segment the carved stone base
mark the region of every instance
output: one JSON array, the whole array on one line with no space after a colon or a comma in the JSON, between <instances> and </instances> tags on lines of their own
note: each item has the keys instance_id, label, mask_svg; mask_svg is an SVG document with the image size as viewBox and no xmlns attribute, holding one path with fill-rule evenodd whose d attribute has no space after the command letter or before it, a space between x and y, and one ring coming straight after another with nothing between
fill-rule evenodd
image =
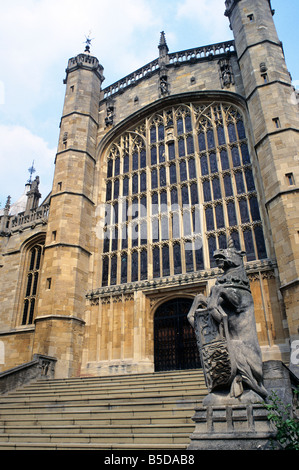
<instances>
[{"instance_id":1,"label":"carved stone base","mask_svg":"<svg viewBox=\"0 0 299 470\"><path fill-rule=\"evenodd\" d=\"M262 450L270 447L270 439L274 437L275 433L267 417L268 413L262 404L243 403L239 404L225 404L203 406L195 409L195 414L192 419L196 424L194 433L190 436L191 442L188 448L190 450Z\"/></svg>"}]
</instances>

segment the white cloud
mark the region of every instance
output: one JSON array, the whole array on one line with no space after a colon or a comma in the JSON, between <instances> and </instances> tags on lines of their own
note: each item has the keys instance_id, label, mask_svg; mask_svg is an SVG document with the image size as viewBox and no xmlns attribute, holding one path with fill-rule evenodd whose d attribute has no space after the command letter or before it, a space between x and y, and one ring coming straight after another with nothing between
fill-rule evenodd
<instances>
[{"instance_id":1,"label":"white cloud","mask_svg":"<svg viewBox=\"0 0 299 470\"><path fill-rule=\"evenodd\" d=\"M9 194L12 198L12 203L16 201L23 192L26 183L29 178L29 174L28 169L34 160L34 165L36 172L33 177L40 176L41 183L40 190L44 199L51 190L54 168L54 160L57 149L50 149L47 144L42 138L31 133L28 129L18 126L6 126L0 125L0 177L1 181L0 186L0 199L2 209Z\"/></svg>"},{"instance_id":2,"label":"white cloud","mask_svg":"<svg viewBox=\"0 0 299 470\"><path fill-rule=\"evenodd\" d=\"M191 21L193 25L197 22L198 24L198 30L208 35L209 39L206 43L207 44L211 42L220 42L224 40L228 37L229 27L228 19L224 17L225 5L223 0L184 0L178 5L177 12L177 18L181 20L185 19Z\"/></svg>"}]
</instances>

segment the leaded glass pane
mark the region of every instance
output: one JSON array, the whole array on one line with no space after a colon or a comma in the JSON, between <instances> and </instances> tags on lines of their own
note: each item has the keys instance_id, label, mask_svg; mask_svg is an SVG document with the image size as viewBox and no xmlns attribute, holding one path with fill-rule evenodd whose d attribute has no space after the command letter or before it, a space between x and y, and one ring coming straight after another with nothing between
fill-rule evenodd
<instances>
[{"instance_id":1,"label":"leaded glass pane","mask_svg":"<svg viewBox=\"0 0 299 470\"><path fill-rule=\"evenodd\" d=\"M160 212L166 212L167 210L167 193L166 191L162 191L160 195Z\"/></svg>"},{"instance_id":2,"label":"leaded glass pane","mask_svg":"<svg viewBox=\"0 0 299 470\"><path fill-rule=\"evenodd\" d=\"M173 143L169 144L168 145L168 150L169 160L171 160L175 159L175 147Z\"/></svg>"},{"instance_id":3,"label":"leaded glass pane","mask_svg":"<svg viewBox=\"0 0 299 470\"><path fill-rule=\"evenodd\" d=\"M151 143L157 142L156 141L156 128L154 125L152 128L151 126L150 133L150 139Z\"/></svg>"},{"instance_id":4,"label":"leaded glass pane","mask_svg":"<svg viewBox=\"0 0 299 470\"><path fill-rule=\"evenodd\" d=\"M202 246L201 248L196 249L195 253L196 265L196 270L199 270L204 269L203 248L202 250Z\"/></svg>"},{"instance_id":5,"label":"leaded glass pane","mask_svg":"<svg viewBox=\"0 0 299 470\"><path fill-rule=\"evenodd\" d=\"M160 141L164 140L164 127L163 125L159 125L158 130L158 140Z\"/></svg>"},{"instance_id":6,"label":"leaded glass pane","mask_svg":"<svg viewBox=\"0 0 299 470\"><path fill-rule=\"evenodd\" d=\"M219 228L223 228L225 226L224 221L224 219L223 208L221 204L217 204L215 208L216 222L218 230Z\"/></svg>"},{"instance_id":7,"label":"leaded glass pane","mask_svg":"<svg viewBox=\"0 0 299 470\"><path fill-rule=\"evenodd\" d=\"M224 171L230 168L228 156L227 150L222 150L220 153L221 161L222 171Z\"/></svg>"},{"instance_id":8,"label":"leaded glass pane","mask_svg":"<svg viewBox=\"0 0 299 470\"><path fill-rule=\"evenodd\" d=\"M204 155L200 157L201 167L201 172L202 176L210 174L209 173L209 171L207 157L208 156Z\"/></svg>"},{"instance_id":9,"label":"leaded glass pane","mask_svg":"<svg viewBox=\"0 0 299 470\"><path fill-rule=\"evenodd\" d=\"M208 180L207 180L203 182L203 189L204 197L204 201L207 202L211 201L212 198L211 195L210 181Z\"/></svg>"},{"instance_id":10,"label":"leaded glass pane","mask_svg":"<svg viewBox=\"0 0 299 470\"><path fill-rule=\"evenodd\" d=\"M232 196L233 195L233 191L231 179L231 175L229 174L227 174L223 176L223 177L225 192L226 197Z\"/></svg>"},{"instance_id":11,"label":"leaded glass pane","mask_svg":"<svg viewBox=\"0 0 299 470\"><path fill-rule=\"evenodd\" d=\"M183 138L182 138L178 141L179 157L185 156L185 142Z\"/></svg>"},{"instance_id":12,"label":"leaded glass pane","mask_svg":"<svg viewBox=\"0 0 299 470\"><path fill-rule=\"evenodd\" d=\"M180 180L183 181L187 180L187 172L186 161L184 160L180 162Z\"/></svg>"},{"instance_id":13,"label":"leaded glass pane","mask_svg":"<svg viewBox=\"0 0 299 470\"><path fill-rule=\"evenodd\" d=\"M180 245L178 244L174 244L173 249L174 268L174 274L178 274L181 273L181 252Z\"/></svg>"},{"instance_id":14,"label":"leaded glass pane","mask_svg":"<svg viewBox=\"0 0 299 470\"><path fill-rule=\"evenodd\" d=\"M206 223L206 227L207 231L215 230L214 229L214 221L213 208L211 207L206 207L205 211Z\"/></svg>"},{"instance_id":15,"label":"leaded glass pane","mask_svg":"<svg viewBox=\"0 0 299 470\"><path fill-rule=\"evenodd\" d=\"M193 136L188 136L187 139L187 154L189 155L194 153L194 145Z\"/></svg>"},{"instance_id":16,"label":"leaded glass pane","mask_svg":"<svg viewBox=\"0 0 299 470\"><path fill-rule=\"evenodd\" d=\"M109 259L106 255L103 260L102 282L102 286L106 286L108 285L108 281L109 263Z\"/></svg>"},{"instance_id":17,"label":"leaded glass pane","mask_svg":"<svg viewBox=\"0 0 299 470\"><path fill-rule=\"evenodd\" d=\"M173 184L177 182L176 172L176 168L175 164L171 164L173 165L170 165L169 169L170 175L170 183Z\"/></svg>"},{"instance_id":18,"label":"leaded glass pane","mask_svg":"<svg viewBox=\"0 0 299 470\"><path fill-rule=\"evenodd\" d=\"M166 169L163 165L161 168L160 166L160 187L162 187L166 185Z\"/></svg>"},{"instance_id":19,"label":"leaded glass pane","mask_svg":"<svg viewBox=\"0 0 299 470\"><path fill-rule=\"evenodd\" d=\"M127 177L126 176L123 180L123 196L128 196L129 192L129 178Z\"/></svg>"},{"instance_id":20,"label":"leaded glass pane","mask_svg":"<svg viewBox=\"0 0 299 470\"><path fill-rule=\"evenodd\" d=\"M129 171L129 156L127 153L124 157L124 161L123 165L124 167L123 169L124 173L130 172Z\"/></svg>"},{"instance_id":21,"label":"leaded glass pane","mask_svg":"<svg viewBox=\"0 0 299 470\"><path fill-rule=\"evenodd\" d=\"M119 179L116 179L114 182L114 199L117 199L119 195Z\"/></svg>"},{"instance_id":22,"label":"leaded glass pane","mask_svg":"<svg viewBox=\"0 0 299 470\"><path fill-rule=\"evenodd\" d=\"M257 221L260 220L260 212L258 202L256 197L254 196L252 196L249 200L250 205L251 215L253 221Z\"/></svg>"},{"instance_id":23,"label":"leaded glass pane","mask_svg":"<svg viewBox=\"0 0 299 470\"><path fill-rule=\"evenodd\" d=\"M197 185L196 183L192 183L190 186L191 198L191 204L193 205L198 204L199 200L198 199L198 194Z\"/></svg>"},{"instance_id":24,"label":"leaded glass pane","mask_svg":"<svg viewBox=\"0 0 299 470\"><path fill-rule=\"evenodd\" d=\"M174 187L171 191L171 205L174 205L178 203L178 198L177 189L175 188Z\"/></svg>"},{"instance_id":25,"label":"leaded glass pane","mask_svg":"<svg viewBox=\"0 0 299 470\"><path fill-rule=\"evenodd\" d=\"M189 205L189 195L188 186L182 186L181 192L182 194L182 204L185 205Z\"/></svg>"},{"instance_id":26,"label":"leaded glass pane","mask_svg":"<svg viewBox=\"0 0 299 470\"><path fill-rule=\"evenodd\" d=\"M207 136L208 148L210 149L215 147L214 133L212 129L209 129L207 132Z\"/></svg>"},{"instance_id":27,"label":"leaded glass pane","mask_svg":"<svg viewBox=\"0 0 299 470\"><path fill-rule=\"evenodd\" d=\"M237 123L237 128L238 132L239 140L243 140L246 136L245 133L245 129L242 121L240 119Z\"/></svg>"},{"instance_id":28,"label":"leaded glass pane","mask_svg":"<svg viewBox=\"0 0 299 470\"><path fill-rule=\"evenodd\" d=\"M247 201L247 200L243 198L239 200L239 204L241 219L242 223L246 223L250 221L248 210Z\"/></svg>"},{"instance_id":29,"label":"leaded glass pane","mask_svg":"<svg viewBox=\"0 0 299 470\"><path fill-rule=\"evenodd\" d=\"M106 191L106 201L110 201L111 200L112 190L112 184L110 180L107 184Z\"/></svg>"},{"instance_id":30,"label":"leaded glass pane","mask_svg":"<svg viewBox=\"0 0 299 470\"><path fill-rule=\"evenodd\" d=\"M112 177L113 167L113 160L111 159L109 160L108 161L107 171L107 175L108 179L110 177Z\"/></svg>"},{"instance_id":31,"label":"leaded glass pane","mask_svg":"<svg viewBox=\"0 0 299 470\"><path fill-rule=\"evenodd\" d=\"M115 160L114 175L114 176L118 176L120 173L120 159L118 156Z\"/></svg>"},{"instance_id":32,"label":"leaded glass pane","mask_svg":"<svg viewBox=\"0 0 299 470\"><path fill-rule=\"evenodd\" d=\"M257 249L258 253L258 257L259 259L263 259L267 258L267 254L266 249L264 237L263 230L261 226L255 226L254 229L255 236Z\"/></svg>"},{"instance_id":33,"label":"leaded glass pane","mask_svg":"<svg viewBox=\"0 0 299 470\"><path fill-rule=\"evenodd\" d=\"M216 239L214 236L210 236L208 239L209 256L210 260L210 267L215 267L216 265L215 259L214 259L213 255L216 249Z\"/></svg>"},{"instance_id":34,"label":"leaded glass pane","mask_svg":"<svg viewBox=\"0 0 299 470\"><path fill-rule=\"evenodd\" d=\"M237 188L237 192L238 194L242 194L245 193L245 188L244 184L243 175L241 171L237 171L235 174L235 179Z\"/></svg>"},{"instance_id":35,"label":"leaded glass pane","mask_svg":"<svg viewBox=\"0 0 299 470\"><path fill-rule=\"evenodd\" d=\"M181 118L177 120L177 133L178 135L182 135L184 132L183 123L183 119Z\"/></svg>"},{"instance_id":36,"label":"leaded glass pane","mask_svg":"<svg viewBox=\"0 0 299 470\"><path fill-rule=\"evenodd\" d=\"M155 169L153 169L151 173L151 183L152 189L154 189L158 187L157 170Z\"/></svg>"},{"instance_id":37,"label":"leaded glass pane","mask_svg":"<svg viewBox=\"0 0 299 470\"><path fill-rule=\"evenodd\" d=\"M160 251L159 247L155 247L153 250L153 278L160 277Z\"/></svg>"},{"instance_id":38,"label":"leaded glass pane","mask_svg":"<svg viewBox=\"0 0 299 470\"><path fill-rule=\"evenodd\" d=\"M186 132L191 132L192 130L192 125L191 116L189 115L188 114L185 118L185 124Z\"/></svg>"},{"instance_id":39,"label":"leaded glass pane","mask_svg":"<svg viewBox=\"0 0 299 470\"><path fill-rule=\"evenodd\" d=\"M189 242L185 243L185 258L186 268L186 272L190 272L194 270L193 259L193 254L192 243L187 243Z\"/></svg>"},{"instance_id":40,"label":"leaded glass pane","mask_svg":"<svg viewBox=\"0 0 299 470\"><path fill-rule=\"evenodd\" d=\"M241 146L241 151L242 155L243 165L249 164L251 162L249 153L247 144L243 143Z\"/></svg>"},{"instance_id":41,"label":"leaded glass pane","mask_svg":"<svg viewBox=\"0 0 299 470\"><path fill-rule=\"evenodd\" d=\"M143 280L147 279L147 252L146 250L142 250L140 254L140 279Z\"/></svg>"},{"instance_id":42,"label":"leaded glass pane","mask_svg":"<svg viewBox=\"0 0 299 470\"><path fill-rule=\"evenodd\" d=\"M153 146L151 149L151 163L152 165L156 165L157 163L157 151L156 146Z\"/></svg>"},{"instance_id":43,"label":"leaded glass pane","mask_svg":"<svg viewBox=\"0 0 299 470\"><path fill-rule=\"evenodd\" d=\"M250 169L246 169L245 172L245 177L247 186L247 190L248 192L255 191L255 185L253 177L252 170Z\"/></svg>"},{"instance_id":44,"label":"leaded glass pane","mask_svg":"<svg viewBox=\"0 0 299 470\"><path fill-rule=\"evenodd\" d=\"M131 281L134 282L138 281L138 253L139 252L135 251L132 253L131 260Z\"/></svg>"},{"instance_id":45,"label":"leaded glass pane","mask_svg":"<svg viewBox=\"0 0 299 470\"><path fill-rule=\"evenodd\" d=\"M140 168L145 168L146 166L146 151L143 147L140 153Z\"/></svg>"},{"instance_id":46,"label":"leaded glass pane","mask_svg":"<svg viewBox=\"0 0 299 470\"><path fill-rule=\"evenodd\" d=\"M188 161L189 173L189 178L191 179L196 178L196 171L195 162L194 158L190 158L189 163Z\"/></svg>"},{"instance_id":47,"label":"leaded glass pane","mask_svg":"<svg viewBox=\"0 0 299 470\"><path fill-rule=\"evenodd\" d=\"M206 150L205 136L206 135L202 132L198 134L198 140L199 150L202 151Z\"/></svg>"},{"instance_id":48,"label":"leaded glass pane","mask_svg":"<svg viewBox=\"0 0 299 470\"><path fill-rule=\"evenodd\" d=\"M169 276L170 272L169 252L169 247L167 246L163 246L162 249L162 256L163 272L163 276Z\"/></svg>"},{"instance_id":49,"label":"leaded glass pane","mask_svg":"<svg viewBox=\"0 0 299 470\"><path fill-rule=\"evenodd\" d=\"M237 138L236 134L235 127L234 123L229 123L228 126L228 130L229 138L231 143L234 142L236 142Z\"/></svg>"},{"instance_id":50,"label":"leaded glass pane","mask_svg":"<svg viewBox=\"0 0 299 470\"><path fill-rule=\"evenodd\" d=\"M243 234L244 238L245 248L247 260L248 261L256 260L254 247L252 234L251 230L245 230Z\"/></svg>"},{"instance_id":51,"label":"leaded glass pane","mask_svg":"<svg viewBox=\"0 0 299 470\"><path fill-rule=\"evenodd\" d=\"M220 182L218 176L217 178L213 178L212 181L213 190L214 200L220 199L222 197L221 193Z\"/></svg>"},{"instance_id":52,"label":"leaded glass pane","mask_svg":"<svg viewBox=\"0 0 299 470\"><path fill-rule=\"evenodd\" d=\"M221 145L225 144L225 135L223 126L218 126L217 129L218 141L219 145Z\"/></svg>"},{"instance_id":53,"label":"leaded glass pane","mask_svg":"<svg viewBox=\"0 0 299 470\"><path fill-rule=\"evenodd\" d=\"M211 173L219 172L218 171L217 160L216 155L215 153L211 153L210 156L210 169Z\"/></svg>"},{"instance_id":54,"label":"leaded glass pane","mask_svg":"<svg viewBox=\"0 0 299 470\"><path fill-rule=\"evenodd\" d=\"M231 201L227 203L227 208L229 223L230 226L234 226L237 225L237 221L235 207L235 203Z\"/></svg>"},{"instance_id":55,"label":"leaded glass pane","mask_svg":"<svg viewBox=\"0 0 299 470\"><path fill-rule=\"evenodd\" d=\"M127 283L127 271L128 259L128 255L125 253L121 255L121 283Z\"/></svg>"}]
</instances>

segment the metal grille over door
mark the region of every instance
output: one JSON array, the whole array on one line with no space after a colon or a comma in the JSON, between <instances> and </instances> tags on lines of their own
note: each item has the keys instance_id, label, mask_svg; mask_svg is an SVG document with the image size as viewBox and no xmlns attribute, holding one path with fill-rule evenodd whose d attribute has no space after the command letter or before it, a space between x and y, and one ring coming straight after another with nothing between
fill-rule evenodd
<instances>
[{"instance_id":1,"label":"metal grille over door","mask_svg":"<svg viewBox=\"0 0 299 470\"><path fill-rule=\"evenodd\" d=\"M201 367L198 351L196 344L196 340L194 332L187 319L187 315L192 304L192 300L185 298L177 298L169 301L161 305L156 311L154 321L154 343L155 365L155 370L160 371L190 369Z\"/></svg>"}]
</instances>

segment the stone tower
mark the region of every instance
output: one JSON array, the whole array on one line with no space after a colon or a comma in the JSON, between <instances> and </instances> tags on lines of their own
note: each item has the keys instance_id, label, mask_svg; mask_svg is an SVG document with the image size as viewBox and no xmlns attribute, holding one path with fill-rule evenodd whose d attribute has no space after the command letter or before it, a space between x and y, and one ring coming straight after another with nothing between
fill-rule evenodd
<instances>
[{"instance_id":1,"label":"stone tower","mask_svg":"<svg viewBox=\"0 0 299 470\"><path fill-rule=\"evenodd\" d=\"M299 238L298 193L299 171L298 158L299 136L298 132L299 120L298 105L285 61L282 44L278 38L273 19L274 12L271 7L271 0L226 0L226 13L234 34L236 49L243 80L246 99L251 120L253 139L261 173L266 209L268 215L279 272L281 294L283 298L290 332L290 341L298 339L298 324L299 316L298 305L299 283Z\"/></svg>"},{"instance_id":2,"label":"stone tower","mask_svg":"<svg viewBox=\"0 0 299 470\"><path fill-rule=\"evenodd\" d=\"M98 126L98 106L103 78L103 69L96 58L90 55L88 47L85 52L69 60L65 78L66 90L63 113L60 128L60 135L55 164L55 172L52 191L51 204L40 289L38 313L34 346L36 352L61 358L57 376L67 376L76 373L80 359L84 310L89 268L89 261L91 250L91 219L93 211L93 181L95 164L96 138Z\"/></svg>"}]
</instances>

